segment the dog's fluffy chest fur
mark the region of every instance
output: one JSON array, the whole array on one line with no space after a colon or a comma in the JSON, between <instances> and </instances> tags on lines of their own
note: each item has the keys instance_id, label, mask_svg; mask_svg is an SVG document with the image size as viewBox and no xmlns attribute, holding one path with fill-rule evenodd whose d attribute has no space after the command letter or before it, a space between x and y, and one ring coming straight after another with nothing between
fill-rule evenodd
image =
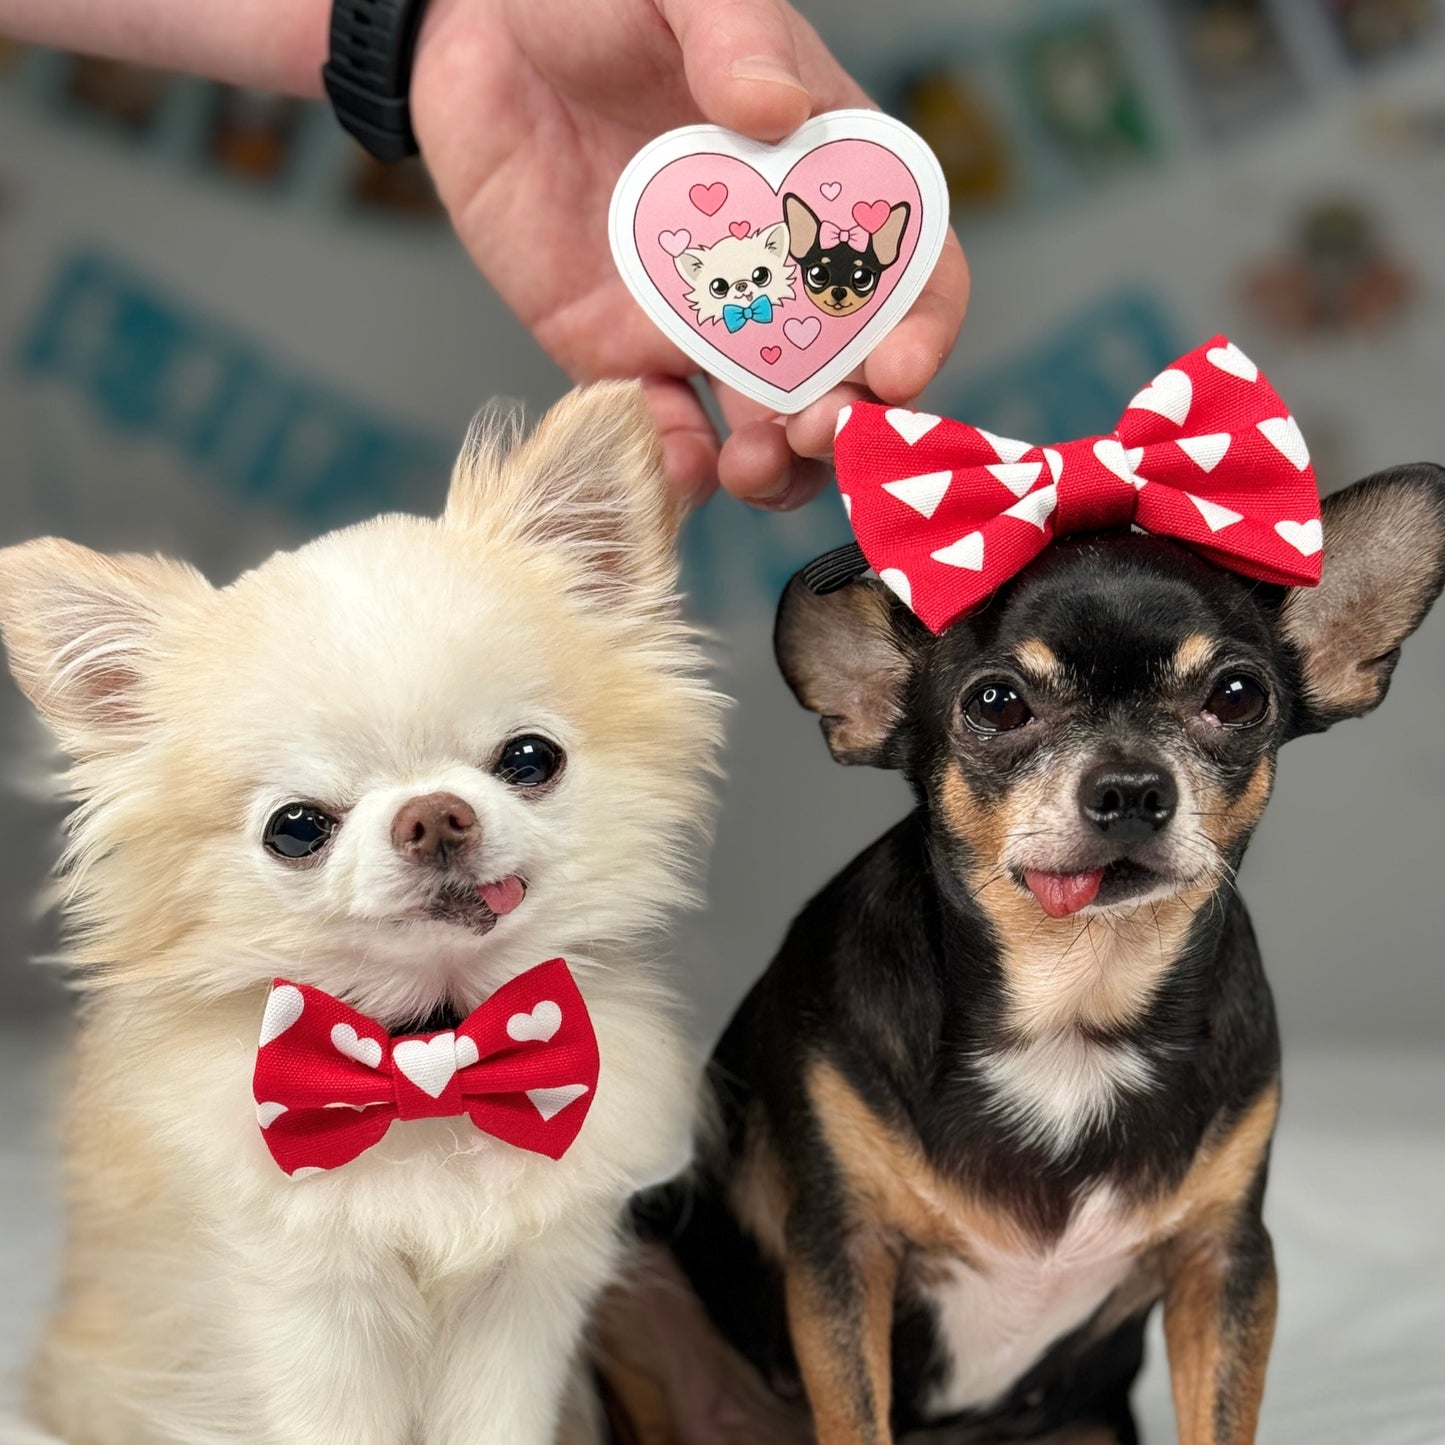
<instances>
[{"instance_id":1,"label":"dog's fluffy chest fur","mask_svg":"<svg viewBox=\"0 0 1445 1445\"><path fill-rule=\"evenodd\" d=\"M104 1232L74 1234L70 1267L85 1283L91 1329L102 1332L117 1388L110 1406L121 1440L184 1440L196 1445L235 1445L229 1422L245 1422L246 1439L273 1444L256 1410L257 1380L283 1381L282 1360L305 1357L294 1400L277 1412L306 1410L305 1379L343 1381L375 1431L345 1439L396 1439L448 1399L433 1366L474 1339L485 1343L494 1370L536 1380L539 1413L534 1427L501 1420L474 1440L541 1440L563 1388L561 1377L589 1300L614 1270L620 1246L616 1217L630 1192L675 1173L688 1153L696 1075L684 1040L642 977L577 970L598 1038L602 1066L595 1101L577 1141L558 1162L489 1139L464 1118L395 1122L381 1144L341 1169L297 1181L284 1176L265 1150L250 1093L263 995L161 1014L94 1002L77 1041L69 1127L72 1154L86 1163L72 1190L79 1219L110 1219L119 1204L128 1220L125 1249L110 1248ZM153 1362L182 1350L188 1363L183 1376L157 1375ZM41 1389L60 1392L66 1378L41 1374Z\"/></svg>"},{"instance_id":2,"label":"dog's fluffy chest fur","mask_svg":"<svg viewBox=\"0 0 1445 1445\"><path fill-rule=\"evenodd\" d=\"M981 1241L971 1258L921 1256L908 1279L908 1291L932 1312L936 1355L943 1368L921 1405L927 1419L941 1418L971 1409L985 1409L999 1401L1056 1342L1087 1322L1132 1271L1138 1254L1148 1241L1148 1224L1107 1186L1100 1186L1080 1203L1062 1235L1045 1245L1018 1241L1012 1248Z\"/></svg>"},{"instance_id":3,"label":"dog's fluffy chest fur","mask_svg":"<svg viewBox=\"0 0 1445 1445\"><path fill-rule=\"evenodd\" d=\"M1091 1131L1107 1125L1122 1097L1147 1091L1155 1075L1148 1057L1138 1045L1129 1041L1101 1042L1075 1030L1068 1030L983 1054L977 1066L993 1097L996 1117L1013 1137L1056 1158L1064 1157Z\"/></svg>"}]
</instances>

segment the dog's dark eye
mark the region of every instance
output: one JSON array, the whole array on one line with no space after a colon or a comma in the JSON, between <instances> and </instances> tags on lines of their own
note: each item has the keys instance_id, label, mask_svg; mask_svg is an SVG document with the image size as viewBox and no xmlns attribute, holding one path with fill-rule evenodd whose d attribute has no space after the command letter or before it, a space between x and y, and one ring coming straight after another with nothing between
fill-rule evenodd
<instances>
[{"instance_id":1,"label":"dog's dark eye","mask_svg":"<svg viewBox=\"0 0 1445 1445\"><path fill-rule=\"evenodd\" d=\"M856 293L864 294L872 289L876 280L876 275L869 267L858 265L853 268L851 279L851 287Z\"/></svg>"},{"instance_id":2,"label":"dog's dark eye","mask_svg":"<svg viewBox=\"0 0 1445 1445\"><path fill-rule=\"evenodd\" d=\"M963 712L967 724L978 733L991 734L1013 730L1026 724L1033 716L1027 705L1012 686L1006 683L989 683L971 694L964 703Z\"/></svg>"},{"instance_id":3,"label":"dog's dark eye","mask_svg":"<svg viewBox=\"0 0 1445 1445\"><path fill-rule=\"evenodd\" d=\"M820 289L828 286L831 280L831 273L827 263L815 263L807 268L805 279L807 285L813 289Z\"/></svg>"},{"instance_id":4,"label":"dog's dark eye","mask_svg":"<svg viewBox=\"0 0 1445 1445\"><path fill-rule=\"evenodd\" d=\"M494 775L510 785L525 788L536 787L554 778L563 766L564 754L559 747L544 737L533 735L523 735L508 741L504 746L493 770Z\"/></svg>"},{"instance_id":5,"label":"dog's dark eye","mask_svg":"<svg viewBox=\"0 0 1445 1445\"><path fill-rule=\"evenodd\" d=\"M709 290L712 295L717 298L722 298L728 294L730 287L728 281L723 278L719 277L713 279L709 284Z\"/></svg>"},{"instance_id":6,"label":"dog's dark eye","mask_svg":"<svg viewBox=\"0 0 1445 1445\"><path fill-rule=\"evenodd\" d=\"M289 804L276 812L267 823L263 838L264 846L277 857L291 860L310 857L320 852L330 840L339 825L336 818L311 805L297 802Z\"/></svg>"},{"instance_id":7,"label":"dog's dark eye","mask_svg":"<svg viewBox=\"0 0 1445 1445\"><path fill-rule=\"evenodd\" d=\"M1268 709L1268 693L1258 681L1246 675L1232 675L1222 680L1208 698L1203 711L1225 727L1242 728L1253 726L1262 720Z\"/></svg>"},{"instance_id":8,"label":"dog's dark eye","mask_svg":"<svg viewBox=\"0 0 1445 1445\"><path fill-rule=\"evenodd\" d=\"M765 287L771 282L772 276L771 270L767 267L760 266L754 269L752 273L752 282L759 287Z\"/></svg>"}]
</instances>

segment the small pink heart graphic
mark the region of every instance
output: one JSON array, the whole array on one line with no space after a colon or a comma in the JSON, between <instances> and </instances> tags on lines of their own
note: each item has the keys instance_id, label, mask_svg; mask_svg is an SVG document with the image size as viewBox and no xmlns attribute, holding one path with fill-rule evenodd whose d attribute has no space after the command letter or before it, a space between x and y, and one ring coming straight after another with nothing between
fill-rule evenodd
<instances>
[{"instance_id":1,"label":"small pink heart graphic","mask_svg":"<svg viewBox=\"0 0 1445 1445\"><path fill-rule=\"evenodd\" d=\"M782 348L775 345L761 348L760 355L763 361L770 365L776 364L782 358Z\"/></svg>"},{"instance_id":2,"label":"small pink heart graphic","mask_svg":"<svg viewBox=\"0 0 1445 1445\"><path fill-rule=\"evenodd\" d=\"M879 231L887 221L891 210L889 203L884 200L877 200L871 203L858 202L853 205L851 214L855 222L862 227L871 235Z\"/></svg>"},{"instance_id":3,"label":"small pink heart graphic","mask_svg":"<svg viewBox=\"0 0 1445 1445\"><path fill-rule=\"evenodd\" d=\"M665 230L659 233L658 238L659 245L668 255L676 257L686 250L691 243L691 233L685 229L671 230Z\"/></svg>"},{"instance_id":4,"label":"small pink heart graphic","mask_svg":"<svg viewBox=\"0 0 1445 1445\"><path fill-rule=\"evenodd\" d=\"M819 187L820 194L828 201L835 201L841 193L842 185L839 181L822 182Z\"/></svg>"},{"instance_id":5,"label":"small pink heart graphic","mask_svg":"<svg viewBox=\"0 0 1445 1445\"><path fill-rule=\"evenodd\" d=\"M787 340L800 349L806 349L818 338L822 328L821 318L815 316L804 318L794 317L786 320L783 325L783 332Z\"/></svg>"},{"instance_id":6,"label":"small pink heart graphic","mask_svg":"<svg viewBox=\"0 0 1445 1445\"><path fill-rule=\"evenodd\" d=\"M747 238L751 231L750 223L746 221L730 223L728 228L730 233L734 238L741 239Z\"/></svg>"},{"instance_id":7,"label":"small pink heart graphic","mask_svg":"<svg viewBox=\"0 0 1445 1445\"><path fill-rule=\"evenodd\" d=\"M693 184L687 193L693 206L705 215L710 217L716 214L726 202L729 192L727 186L721 182L714 182L707 185L701 183Z\"/></svg>"}]
</instances>

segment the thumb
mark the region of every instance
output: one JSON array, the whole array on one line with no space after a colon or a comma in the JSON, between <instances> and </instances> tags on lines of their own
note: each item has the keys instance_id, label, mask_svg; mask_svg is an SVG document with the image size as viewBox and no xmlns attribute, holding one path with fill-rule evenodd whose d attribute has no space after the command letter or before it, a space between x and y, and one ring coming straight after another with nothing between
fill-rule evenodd
<instances>
[{"instance_id":1,"label":"thumb","mask_svg":"<svg viewBox=\"0 0 1445 1445\"><path fill-rule=\"evenodd\" d=\"M758 140L779 140L803 123L811 112L811 98L801 79L787 6L779 0L659 0L660 10L681 46L686 77L692 96L708 120Z\"/></svg>"}]
</instances>

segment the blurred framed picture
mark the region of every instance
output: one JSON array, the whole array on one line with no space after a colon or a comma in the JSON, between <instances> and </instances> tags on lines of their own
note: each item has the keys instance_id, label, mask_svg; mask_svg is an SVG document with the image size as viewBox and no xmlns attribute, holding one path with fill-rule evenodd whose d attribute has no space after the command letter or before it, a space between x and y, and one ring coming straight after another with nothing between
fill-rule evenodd
<instances>
[{"instance_id":1,"label":"blurred framed picture","mask_svg":"<svg viewBox=\"0 0 1445 1445\"><path fill-rule=\"evenodd\" d=\"M0 36L0 75L4 74L17 66L23 53L23 47L18 43Z\"/></svg>"},{"instance_id":2,"label":"blurred framed picture","mask_svg":"<svg viewBox=\"0 0 1445 1445\"><path fill-rule=\"evenodd\" d=\"M1297 339L1326 340L1378 334L1405 319L1420 287L1414 268L1394 250L1378 213L1362 198L1341 195L1320 197L1303 206L1296 218L1287 248L1245 269L1242 290L1252 312L1264 318L1278 334Z\"/></svg>"},{"instance_id":3,"label":"blurred framed picture","mask_svg":"<svg viewBox=\"0 0 1445 1445\"><path fill-rule=\"evenodd\" d=\"M295 100L244 89L219 86L215 88L215 104L206 153L212 165L232 178L251 184L264 185L278 183L287 171L302 115L303 105Z\"/></svg>"},{"instance_id":4,"label":"blurred framed picture","mask_svg":"<svg viewBox=\"0 0 1445 1445\"><path fill-rule=\"evenodd\" d=\"M1424 37L1438 26L1440 15L1439 0L1322 0L1334 23L1347 55L1359 64L1366 65L1405 51L1416 41Z\"/></svg>"},{"instance_id":5,"label":"blurred framed picture","mask_svg":"<svg viewBox=\"0 0 1445 1445\"><path fill-rule=\"evenodd\" d=\"M1155 129L1114 22L1104 15L1090 15L1046 24L1025 35L1017 47L1018 68L1032 118L1051 149L1075 170L1090 174L1141 162L1153 157L1158 142Z\"/></svg>"},{"instance_id":6,"label":"blurred framed picture","mask_svg":"<svg viewBox=\"0 0 1445 1445\"><path fill-rule=\"evenodd\" d=\"M1016 197L1019 187L1018 164L1012 144L988 94L966 66L940 66L916 71L901 85L895 113L925 139L937 157L944 172L951 203L956 208L985 210L1005 206Z\"/></svg>"},{"instance_id":7,"label":"blurred framed picture","mask_svg":"<svg viewBox=\"0 0 1445 1445\"><path fill-rule=\"evenodd\" d=\"M416 158L393 164L383 164L361 152L350 192L350 201L359 210L415 221L439 221L444 219L444 212L424 164Z\"/></svg>"},{"instance_id":8,"label":"blurred framed picture","mask_svg":"<svg viewBox=\"0 0 1445 1445\"><path fill-rule=\"evenodd\" d=\"M72 108L117 130L138 137L150 132L157 120L163 99L172 80L163 72L112 60L81 56L73 58L64 90L65 100Z\"/></svg>"},{"instance_id":9,"label":"blurred framed picture","mask_svg":"<svg viewBox=\"0 0 1445 1445\"><path fill-rule=\"evenodd\" d=\"M1302 81L1284 44L1274 15L1266 0L1172 0L1166 8L1195 107L1206 130L1219 135L1250 128L1303 98Z\"/></svg>"}]
</instances>

